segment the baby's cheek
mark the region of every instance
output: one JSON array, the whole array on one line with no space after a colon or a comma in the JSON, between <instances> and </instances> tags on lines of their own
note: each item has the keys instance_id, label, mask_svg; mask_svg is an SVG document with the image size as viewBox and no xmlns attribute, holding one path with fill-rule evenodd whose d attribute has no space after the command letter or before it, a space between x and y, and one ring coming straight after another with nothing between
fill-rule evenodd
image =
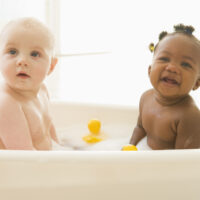
<instances>
[{"instance_id":1,"label":"baby's cheek","mask_svg":"<svg viewBox=\"0 0 200 200\"><path fill-rule=\"evenodd\" d=\"M16 74L16 70L15 70L10 67L0 67L0 71L1 71L3 76L6 77L10 77L10 78Z\"/></svg>"},{"instance_id":2,"label":"baby's cheek","mask_svg":"<svg viewBox=\"0 0 200 200\"><path fill-rule=\"evenodd\" d=\"M40 77L41 77L41 78L46 76L48 72L49 68L50 67L46 67L42 66L40 67L36 70L36 74Z\"/></svg>"}]
</instances>

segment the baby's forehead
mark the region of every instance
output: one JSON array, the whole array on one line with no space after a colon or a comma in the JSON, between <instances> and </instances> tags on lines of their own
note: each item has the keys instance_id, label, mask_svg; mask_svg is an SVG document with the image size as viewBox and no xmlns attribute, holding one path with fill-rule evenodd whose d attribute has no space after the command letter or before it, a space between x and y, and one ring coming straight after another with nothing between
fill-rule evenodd
<instances>
[{"instance_id":1,"label":"baby's forehead","mask_svg":"<svg viewBox=\"0 0 200 200\"><path fill-rule=\"evenodd\" d=\"M38 35L45 40L48 44L50 48L53 48L54 46L54 39L53 35L49 29L45 25L38 21L34 19L19 19L21 20L12 21L7 24L4 28L0 36L3 37L9 34L10 33L17 31L23 31L28 34L29 33L33 33Z\"/></svg>"},{"instance_id":2,"label":"baby's forehead","mask_svg":"<svg viewBox=\"0 0 200 200\"><path fill-rule=\"evenodd\" d=\"M173 33L175 34L170 34L168 35L159 42L161 44L165 43L163 44L173 43L177 41L182 44L185 45L189 44L193 45L198 46L200 47L200 43L199 40L198 40L194 37L190 35L188 35L181 33Z\"/></svg>"},{"instance_id":3,"label":"baby's forehead","mask_svg":"<svg viewBox=\"0 0 200 200\"><path fill-rule=\"evenodd\" d=\"M29 19L19 19L21 20L10 21L4 28L2 32L13 31L13 29L18 29L22 28L26 30L31 30L45 32L46 30L47 34L49 32L47 28L41 23L35 20Z\"/></svg>"},{"instance_id":4,"label":"baby's forehead","mask_svg":"<svg viewBox=\"0 0 200 200\"><path fill-rule=\"evenodd\" d=\"M156 47L155 52L156 54L156 51L159 51L164 49L170 47L174 49L178 49L182 48L183 50L188 49L188 51L194 51L200 55L200 41L196 38L192 36L181 33L177 33L173 34L170 34L165 37L160 41L159 42Z\"/></svg>"}]
</instances>

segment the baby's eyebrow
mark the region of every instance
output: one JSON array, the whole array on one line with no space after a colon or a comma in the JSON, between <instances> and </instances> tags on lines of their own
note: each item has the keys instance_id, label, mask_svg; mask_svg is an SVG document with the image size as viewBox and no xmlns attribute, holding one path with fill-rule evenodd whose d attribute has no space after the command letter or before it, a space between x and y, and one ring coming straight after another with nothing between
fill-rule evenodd
<instances>
[{"instance_id":1,"label":"baby's eyebrow","mask_svg":"<svg viewBox=\"0 0 200 200\"><path fill-rule=\"evenodd\" d=\"M39 51L45 51L45 49L39 46L36 46L32 47L33 52L34 50Z\"/></svg>"},{"instance_id":2,"label":"baby's eyebrow","mask_svg":"<svg viewBox=\"0 0 200 200\"><path fill-rule=\"evenodd\" d=\"M17 45L14 43L9 43L5 44L5 47L13 46Z\"/></svg>"},{"instance_id":3,"label":"baby's eyebrow","mask_svg":"<svg viewBox=\"0 0 200 200\"><path fill-rule=\"evenodd\" d=\"M172 54L168 51L164 50L162 51L160 51L160 53L165 54L171 55Z\"/></svg>"},{"instance_id":4,"label":"baby's eyebrow","mask_svg":"<svg viewBox=\"0 0 200 200\"><path fill-rule=\"evenodd\" d=\"M183 56L183 58L191 61L192 62L194 63L192 64L196 64L196 62L192 57L188 56Z\"/></svg>"}]
</instances>

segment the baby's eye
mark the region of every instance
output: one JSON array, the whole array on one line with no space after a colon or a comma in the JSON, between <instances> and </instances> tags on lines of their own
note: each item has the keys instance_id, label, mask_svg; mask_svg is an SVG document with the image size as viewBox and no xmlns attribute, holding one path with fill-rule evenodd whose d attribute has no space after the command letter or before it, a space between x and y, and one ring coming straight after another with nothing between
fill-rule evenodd
<instances>
[{"instance_id":1,"label":"baby's eye","mask_svg":"<svg viewBox=\"0 0 200 200\"><path fill-rule=\"evenodd\" d=\"M158 59L161 61L168 62L170 59L167 57L159 57Z\"/></svg>"},{"instance_id":2,"label":"baby's eye","mask_svg":"<svg viewBox=\"0 0 200 200\"><path fill-rule=\"evenodd\" d=\"M31 56L36 57L40 57L40 53L36 51L32 51L34 52L31 52Z\"/></svg>"},{"instance_id":3,"label":"baby's eye","mask_svg":"<svg viewBox=\"0 0 200 200\"><path fill-rule=\"evenodd\" d=\"M186 68L192 68L192 64L191 66L188 62L182 62L181 65L182 66Z\"/></svg>"},{"instance_id":4,"label":"baby's eye","mask_svg":"<svg viewBox=\"0 0 200 200\"><path fill-rule=\"evenodd\" d=\"M12 55L13 55L17 54L17 50L13 49L11 49L7 52Z\"/></svg>"}]
</instances>

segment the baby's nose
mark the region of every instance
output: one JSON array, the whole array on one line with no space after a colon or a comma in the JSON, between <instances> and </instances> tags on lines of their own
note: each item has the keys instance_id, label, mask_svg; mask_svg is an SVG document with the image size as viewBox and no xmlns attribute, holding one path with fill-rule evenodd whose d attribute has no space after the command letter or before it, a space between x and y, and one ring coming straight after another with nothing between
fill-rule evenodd
<instances>
[{"instance_id":1,"label":"baby's nose","mask_svg":"<svg viewBox=\"0 0 200 200\"><path fill-rule=\"evenodd\" d=\"M28 66L27 59L24 57L20 57L17 61L17 66L21 66L22 68L22 66L27 67Z\"/></svg>"},{"instance_id":2,"label":"baby's nose","mask_svg":"<svg viewBox=\"0 0 200 200\"><path fill-rule=\"evenodd\" d=\"M166 67L166 70L172 73L174 73L179 74L180 72L180 70L177 64L173 63L169 63Z\"/></svg>"}]
</instances>

